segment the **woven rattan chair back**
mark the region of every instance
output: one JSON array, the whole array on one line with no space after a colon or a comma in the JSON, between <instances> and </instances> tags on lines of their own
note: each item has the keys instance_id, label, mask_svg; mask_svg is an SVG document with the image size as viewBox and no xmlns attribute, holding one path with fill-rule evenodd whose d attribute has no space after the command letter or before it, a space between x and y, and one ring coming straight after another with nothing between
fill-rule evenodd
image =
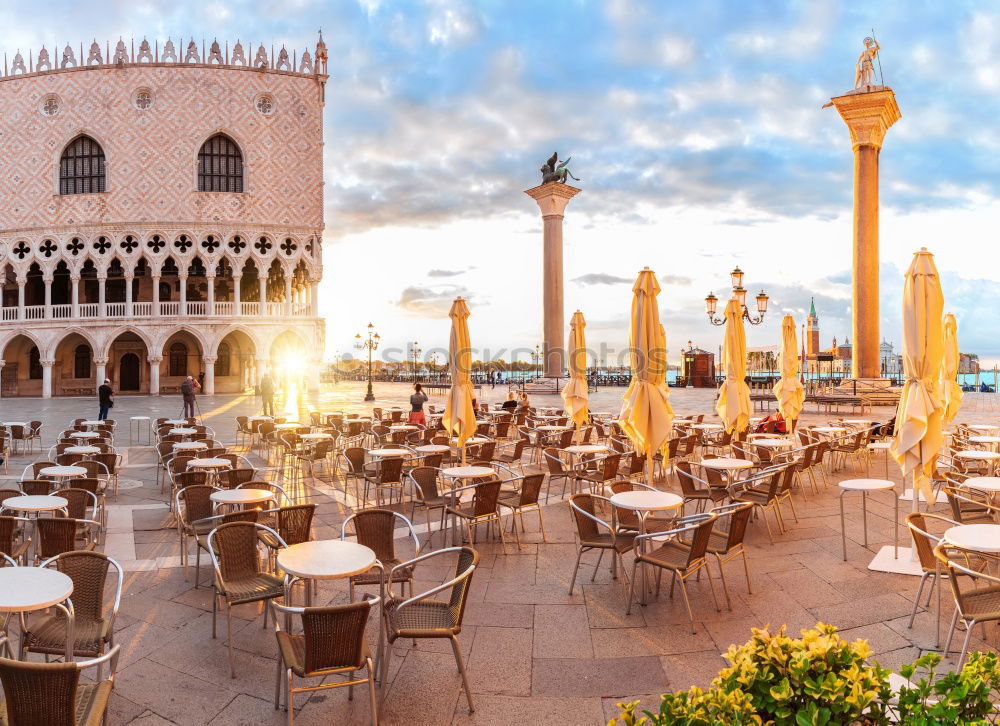
<instances>
[{"instance_id":1,"label":"woven rattan chair back","mask_svg":"<svg viewBox=\"0 0 1000 726\"><path fill-rule=\"evenodd\" d=\"M691 539L691 545L688 556L688 565L689 565L705 557L716 518L713 517L700 523L693 531Z\"/></svg>"},{"instance_id":2,"label":"woven rattan chair back","mask_svg":"<svg viewBox=\"0 0 1000 726\"><path fill-rule=\"evenodd\" d=\"M70 466L75 464L80 461L84 460L84 455L77 453L64 453L56 455L56 462L61 466Z\"/></svg>"},{"instance_id":3,"label":"woven rattan chair back","mask_svg":"<svg viewBox=\"0 0 1000 726\"><path fill-rule=\"evenodd\" d=\"M103 553L88 551L70 551L55 559L55 568L70 577L73 582L72 601L77 625L97 622L101 620L104 607L105 584L110 566L109 557Z\"/></svg>"},{"instance_id":4,"label":"woven rattan chair back","mask_svg":"<svg viewBox=\"0 0 1000 726\"><path fill-rule=\"evenodd\" d=\"M22 491L17 489L0 489L0 506L9 498L22 495Z\"/></svg>"},{"instance_id":5,"label":"woven rattan chair back","mask_svg":"<svg viewBox=\"0 0 1000 726\"><path fill-rule=\"evenodd\" d=\"M699 487L696 483L696 477L693 472L691 462L687 461L677 461L675 464L675 469L681 488L682 494L685 499L689 499L706 498L709 494L703 487Z\"/></svg>"},{"instance_id":6,"label":"woven rattan chair back","mask_svg":"<svg viewBox=\"0 0 1000 726\"><path fill-rule=\"evenodd\" d=\"M487 481L476 485L473 497L473 512L476 517L497 513L497 504L502 482L498 479Z\"/></svg>"},{"instance_id":7,"label":"woven rattan chair back","mask_svg":"<svg viewBox=\"0 0 1000 726\"><path fill-rule=\"evenodd\" d=\"M921 567L926 571L934 571L937 560L934 553L934 549L938 542L928 534L928 519L949 522L946 518L931 513L908 513L905 518L906 524L910 531L912 539L916 548Z\"/></svg>"},{"instance_id":8,"label":"woven rattan chair back","mask_svg":"<svg viewBox=\"0 0 1000 726\"><path fill-rule=\"evenodd\" d=\"M424 501L430 501L435 499L439 496L438 481L438 469L429 465L415 467L408 473L419 492L419 498Z\"/></svg>"},{"instance_id":9,"label":"woven rattan chair back","mask_svg":"<svg viewBox=\"0 0 1000 726\"><path fill-rule=\"evenodd\" d=\"M395 559L394 540L393 534L396 523L396 516L391 510L371 508L358 511L353 517L351 522L354 526L357 542L373 550L377 558L384 563Z\"/></svg>"},{"instance_id":10,"label":"woven rattan chair back","mask_svg":"<svg viewBox=\"0 0 1000 726\"><path fill-rule=\"evenodd\" d=\"M234 468L232 469L218 471L218 480L221 487L228 489L233 489L254 480L256 472L253 468Z\"/></svg>"},{"instance_id":11,"label":"woven rattan chair back","mask_svg":"<svg viewBox=\"0 0 1000 726\"><path fill-rule=\"evenodd\" d=\"M588 517L581 514L575 509L571 507L571 509L577 529L578 536L581 541L593 541L599 538L600 532L596 523ZM596 517L594 504L594 500L591 494L585 493L575 494L570 496L569 501L577 507L592 516Z\"/></svg>"},{"instance_id":12,"label":"woven rattan chair back","mask_svg":"<svg viewBox=\"0 0 1000 726\"><path fill-rule=\"evenodd\" d=\"M347 447L343 453L348 462L350 473L357 474L363 473L365 460L366 450L361 447Z\"/></svg>"},{"instance_id":13,"label":"woven rattan chair back","mask_svg":"<svg viewBox=\"0 0 1000 726\"><path fill-rule=\"evenodd\" d=\"M190 527L193 522L213 516L213 504L210 498L211 494L215 491L214 487L202 484L182 488L178 493L178 498L183 507L181 511L182 522Z\"/></svg>"},{"instance_id":14,"label":"woven rattan chair back","mask_svg":"<svg viewBox=\"0 0 1000 726\"><path fill-rule=\"evenodd\" d=\"M260 561L257 549L258 539L256 526L253 522L237 521L223 523L216 528L214 541L218 549L217 556L220 573L224 582L234 582L252 577L260 573ZM257 514L250 509L251 514Z\"/></svg>"},{"instance_id":15,"label":"woven rattan chair back","mask_svg":"<svg viewBox=\"0 0 1000 726\"><path fill-rule=\"evenodd\" d=\"M53 482L49 480L28 479L30 480L25 480L20 483L21 488L24 494L32 496L38 496L47 495L50 493Z\"/></svg>"},{"instance_id":16,"label":"woven rattan chair back","mask_svg":"<svg viewBox=\"0 0 1000 726\"><path fill-rule=\"evenodd\" d=\"M552 447L546 447L543 451L545 460L550 476L560 476L566 474L563 463L559 456L559 449Z\"/></svg>"},{"instance_id":17,"label":"woven rattan chair back","mask_svg":"<svg viewBox=\"0 0 1000 726\"><path fill-rule=\"evenodd\" d=\"M208 480L208 473L203 470L192 470L190 471L185 471L175 474L173 478L175 487L180 489L192 486L205 485Z\"/></svg>"},{"instance_id":18,"label":"woven rattan chair back","mask_svg":"<svg viewBox=\"0 0 1000 726\"><path fill-rule=\"evenodd\" d=\"M74 663L36 663L0 658L0 683L3 687L6 705L6 723L18 726L76 726L76 695L80 672Z\"/></svg>"},{"instance_id":19,"label":"woven rattan chair back","mask_svg":"<svg viewBox=\"0 0 1000 726\"><path fill-rule=\"evenodd\" d=\"M614 507L618 526L639 531L641 528L641 521L637 512L619 507ZM615 482L610 487L612 494L636 490L633 482L624 480Z\"/></svg>"},{"instance_id":20,"label":"woven rattan chair back","mask_svg":"<svg viewBox=\"0 0 1000 726\"><path fill-rule=\"evenodd\" d=\"M42 517L35 521L36 531L39 539L38 546L38 557L45 559L76 549L76 539L78 520L73 518Z\"/></svg>"},{"instance_id":21,"label":"woven rattan chair back","mask_svg":"<svg viewBox=\"0 0 1000 726\"><path fill-rule=\"evenodd\" d=\"M67 488L59 490L58 495L67 500L67 508L68 516L75 519L87 519L87 508L93 504L93 500L91 494L85 490L76 488Z\"/></svg>"},{"instance_id":22,"label":"woven rattan chair back","mask_svg":"<svg viewBox=\"0 0 1000 726\"><path fill-rule=\"evenodd\" d=\"M727 528L725 532L726 536L726 543L725 548L727 552L743 543L753 508L753 503L745 502L731 508L728 513L720 514L716 524L724 524Z\"/></svg>"},{"instance_id":23,"label":"woven rattan chair back","mask_svg":"<svg viewBox=\"0 0 1000 726\"><path fill-rule=\"evenodd\" d=\"M478 564L479 555L473 548L465 546L459 554L456 566L456 577L472 567L468 575L452 586L449 602L453 628L461 628L471 583L472 576Z\"/></svg>"},{"instance_id":24,"label":"woven rattan chair back","mask_svg":"<svg viewBox=\"0 0 1000 726\"><path fill-rule=\"evenodd\" d=\"M40 473L42 469L58 464L56 462L48 461L37 461L30 464L31 478L36 479L41 475Z\"/></svg>"},{"instance_id":25,"label":"woven rattan chair back","mask_svg":"<svg viewBox=\"0 0 1000 726\"><path fill-rule=\"evenodd\" d=\"M113 475L117 474L117 469L120 458L118 454L112 453L100 453L92 455L91 461L103 464L106 469L108 474ZM96 467L96 470L100 470L100 467ZM96 474L89 474L92 476Z\"/></svg>"},{"instance_id":26,"label":"woven rattan chair back","mask_svg":"<svg viewBox=\"0 0 1000 726\"><path fill-rule=\"evenodd\" d=\"M7 555L12 555L14 548L14 536L17 529L21 523L16 517L5 515L0 515L0 552Z\"/></svg>"},{"instance_id":27,"label":"woven rattan chair back","mask_svg":"<svg viewBox=\"0 0 1000 726\"><path fill-rule=\"evenodd\" d=\"M302 504L278 508L275 518L276 530L288 546L310 540L311 524L316 508L316 504Z\"/></svg>"},{"instance_id":28,"label":"woven rattan chair back","mask_svg":"<svg viewBox=\"0 0 1000 726\"><path fill-rule=\"evenodd\" d=\"M402 470L404 462L404 457L383 457L379 460L378 473L378 480L380 484L392 484L401 482Z\"/></svg>"},{"instance_id":29,"label":"woven rattan chair back","mask_svg":"<svg viewBox=\"0 0 1000 726\"><path fill-rule=\"evenodd\" d=\"M525 506L537 504L539 500L541 488L544 481L544 473L537 473L524 476L522 481L520 491L519 506Z\"/></svg>"},{"instance_id":30,"label":"woven rattan chair back","mask_svg":"<svg viewBox=\"0 0 1000 726\"><path fill-rule=\"evenodd\" d=\"M492 461L495 456L495 451L497 445L495 441L490 441L481 445L477 454L477 458L488 461Z\"/></svg>"},{"instance_id":31,"label":"woven rattan chair back","mask_svg":"<svg viewBox=\"0 0 1000 726\"><path fill-rule=\"evenodd\" d=\"M101 496L100 490L101 484L100 480L96 478L86 477L81 477L68 480L67 483L70 487L81 489L91 492L97 496Z\"/></svg>"}]
</instances>

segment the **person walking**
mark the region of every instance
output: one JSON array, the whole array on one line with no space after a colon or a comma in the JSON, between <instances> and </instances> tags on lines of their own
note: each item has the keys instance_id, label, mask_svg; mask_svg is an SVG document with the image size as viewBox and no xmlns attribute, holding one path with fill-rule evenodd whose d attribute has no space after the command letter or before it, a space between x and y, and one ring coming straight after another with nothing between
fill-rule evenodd
<instances>
[{"instance_id":1,"label":"person walking","mask_svg":"<svg viewBox=\"0 0 1000 726\"><path fill-rule=\"evenodd\" d=\"M263 415L274 417L274 382L269 371L263 375L261 380L260 389L263 407Z\"/></svg>"},{"instance_id":2,"label":"person walking","mask_svg":"<svg viewBox=\"0 0 1000 726\"><path fill-rule=\"evenodd\" d=\"M103 421L107 419L109 411L114 406L113 397L114 393L110 383L110 379L105 378L103 384L98 387L99 405L99 413L98 420Z\"/></svg>"},{"instance_id":3,"label":"person walking","mask_svg":"<svg viewBox=\"0 0 1000 726\"><path fill-rule=\"evenodd\" d=\"M409 415L408 423L412 425L419 425L426 428L426 420L423 407L428 400L427 394L423 392L420 382L414 385L414 393L410 396L411 411Z\"/></svg>"},{"instance_id":4,"label":"person walking","mask_svg":"<svg viewBox=\"0 0 1000 726\"><path fill-rule=\"evenodd\" d=\"M187 418L195 418L195 394L201 387L193 376L189 375L181 385L181 391L183 402L183 412L182 417Z\"/></svg>"}]
</instances>

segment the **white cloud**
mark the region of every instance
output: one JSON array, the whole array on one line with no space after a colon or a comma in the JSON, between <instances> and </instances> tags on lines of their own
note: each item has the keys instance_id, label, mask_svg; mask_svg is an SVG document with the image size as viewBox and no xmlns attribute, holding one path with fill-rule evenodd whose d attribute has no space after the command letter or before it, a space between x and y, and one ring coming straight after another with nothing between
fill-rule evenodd
<instances>
[{"instance_id":1,"label":"white cloud","mask_svg":"<svg viewBox=\"0 0 1000 726\"><path fill-rule=\"evenodd\" d=\"M678 35L671 34L662 38L659 44L659 56L665 66L677 68L689 65L696 59L697 53L695 44L692 39Z\"/></svg>"}]
</instances>

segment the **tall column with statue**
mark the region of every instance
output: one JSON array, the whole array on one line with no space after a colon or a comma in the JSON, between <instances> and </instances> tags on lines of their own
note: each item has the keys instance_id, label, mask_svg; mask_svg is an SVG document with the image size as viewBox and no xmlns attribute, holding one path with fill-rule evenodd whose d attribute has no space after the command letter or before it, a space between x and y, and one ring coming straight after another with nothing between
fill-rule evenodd
<instances>
[{"instance_id":1,"label":"tall column with statue","mask_svg":"<svg viewBox=\"0 0 1000 726\"><path fill-rule=\"evenodd\" d=\"M570 200L582 190L566 184L567 178L577 179L568 170L569 159L560 162L555 152L541 168L542 184L525 191L539 206L543 220L543 309L544 377L548 379L546 388L557 391L565 370L563 341L566 337L564 313L563 265L563 223L564 211Z\"/></svg>"},{"instance_id":2,"label":"tall column with statue","mask_svg":"<svg viewBox=\"0 0 1000 726\"><path fill-rule=\"evenodd\" d=\"M901 116L893 91L888 86L876 84L875 65L880 47L872 37L864 38L864 48L856 64L855 89L830 100L829 104L835 107L849 129L854 156L853 255L852 276L853 285L852 304L852 376L854 380L874 381L880 379L879 288L879 158L886 132Z\"/></svg>"}]
</instances>

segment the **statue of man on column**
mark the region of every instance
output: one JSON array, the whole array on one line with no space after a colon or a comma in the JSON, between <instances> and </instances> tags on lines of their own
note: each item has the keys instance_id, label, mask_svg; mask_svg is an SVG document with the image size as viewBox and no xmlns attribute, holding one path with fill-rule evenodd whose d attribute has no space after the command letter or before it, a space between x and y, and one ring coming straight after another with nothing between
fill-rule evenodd
<instances>
[{"instance_id":1,"label":"statue of man on column","mask_svg":"<svg viewBox=\"0 0 1000 726\"><path fill-rule=\"evenodd\" d=\"M874 62L880 47L873 37L867 37L863 40L865 47L861 53L857 62L856 66L855 89L875 85L874 81Z\"/></svg>"}]
</instances>

